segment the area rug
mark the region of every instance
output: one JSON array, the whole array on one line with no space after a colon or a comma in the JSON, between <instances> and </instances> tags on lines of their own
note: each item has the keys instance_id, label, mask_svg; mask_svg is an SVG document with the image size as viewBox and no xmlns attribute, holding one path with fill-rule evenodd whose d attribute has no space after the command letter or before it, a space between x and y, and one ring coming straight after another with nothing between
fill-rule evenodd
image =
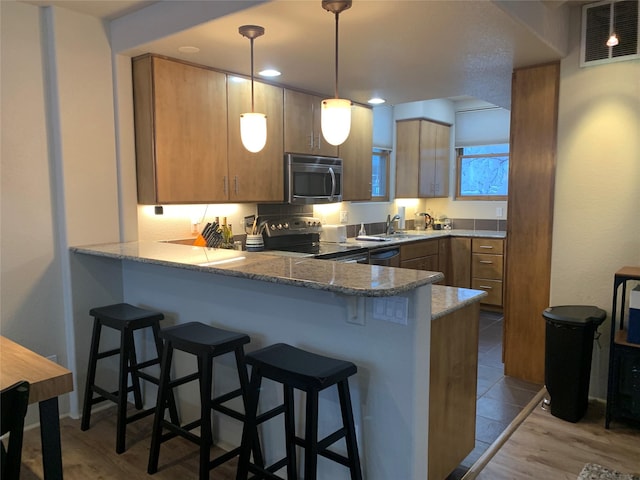
<instances>
[{"instance_id":1,"label":"area rug","mask_svg":"<svg viewBox=\"0 0 640 480\"><path fill-rule=\"evenodd\" d=\"M603 466L589 463L584 466L578 477L578 480L640 480L640 477L634 475L621 473Z\"/></svg>"}]
</instances>

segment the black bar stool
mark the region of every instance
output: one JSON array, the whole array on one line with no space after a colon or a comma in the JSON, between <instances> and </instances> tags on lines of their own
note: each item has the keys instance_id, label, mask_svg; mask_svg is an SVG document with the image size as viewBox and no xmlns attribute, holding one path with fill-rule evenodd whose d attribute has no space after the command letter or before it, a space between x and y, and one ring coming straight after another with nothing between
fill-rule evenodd
<instances>
[{"instance_id":1,"label":"black bar stool","mask_svg":"<svg viewBox=\"0 0 640 480\"><path fill-rule=\"evenodd\" d=\"M257 474L257 478L282 479L273 473L287 465L287 480L297 480L296 452L296 444L305 448L304 480L315 480L317 476L317 456L319 455L339 463L349 468L352 480L361 480L362 476L348 382L348 377L356 373L357 368L353 363L311 353L286 344L276 344L246 355L246 361L252 368L247 415L242 438L242 444L236 480L246 480L249 472ZM286 446L286 457L265 468L262 460L250 462L251 446L255 444L258 436L256 418L261 382L263 377L283 384ZM342 428L318 441L318 392L333 385L337 385L343 424ZM296 436L294 412L294 388L306 392L306 423L304 439ZM342 438L346 441L347 457L328 450L330 446Z\"/></svg>"},{"instance_id":2,"label":"black bar stool","mask_svg":"<svg viewBox=\"0 0 640 480\"><path fill-rule=\"evenodd\" d=\"M94 321L83 407L81 430L85 431L89 429L92 405L108 400L117 404L117 420L116 453L125 452L126 425L154 413L156 407L143 410L143 406L140 381L142 379L158 385L158 378L140 370L160 363L162 344L159 338L159 323L165 316L161 313L148 310L123 303L90 309L90 315L94 317ZM110 392L95 384L97 361L115 355L119 355L118 391ZM138 363L133 335L134 331L151 327L156 349L156 358ZM99 351L101 331L104 326L120 331L120 347L103 352ZM136 409L141 411L127 417L127 396L128 392L133 392ZM178 418L177 409L172 395L168 400L172 417ZM132 385L128 386L129 375ZM94 399L94 392L99 395Z\"/></svg>"},{"instance_id":3,"label":"black bar stool","mask_svg":"<svg viewBox=\"0 0 640 480\"><path fill-rule=\"evenodd\" d=\"M213 409L241 421L245 422L245 415L222 404L237 397L242 397L244 408L246 412L248 380L243 346L251 341L248 335L220 329L197 322L191 322L163 329L159 334L164 343L156 413L154 421L148 467L149 475L157 472L161 443L179 435L195 443L200 446L199 472L199 480L209 479L210 470L239 455L240 446L211 460L210 456L213 443L211 424L211 414ZM174 387L199 379L201 408L200 419L181 426L179 422L166 420L165 415L166 402ZM212 398L212 386L213 358L232 352L235 354L236 366L240 384L240 388ZM198 371L180 378L170 380L170 373L174 349L197 355ZM262 464L262 455L257 442L254 449L250 448L258 462ZM194 435L190 430L200 426L200 436ZM163 429L170 431L163 434Z\"/></svg>"}]
</instances>

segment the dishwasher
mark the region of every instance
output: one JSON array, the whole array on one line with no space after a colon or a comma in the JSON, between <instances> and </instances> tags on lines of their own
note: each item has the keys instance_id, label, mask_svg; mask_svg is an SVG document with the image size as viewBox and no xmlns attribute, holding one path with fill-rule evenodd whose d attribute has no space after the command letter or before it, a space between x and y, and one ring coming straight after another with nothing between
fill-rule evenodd
<instances>
[{"instance_id":1,"label":"dishwasher","mask_svg":"<svg viewBox=\"0 0 640 480\"><path fill-rule=\"evenodd\" d=\"M395 267L400 267L400 251L399 247L388 247L386 248L378 248L370 250L369 255L369 265L377 265Z\"/></svg>"}]
</instances>

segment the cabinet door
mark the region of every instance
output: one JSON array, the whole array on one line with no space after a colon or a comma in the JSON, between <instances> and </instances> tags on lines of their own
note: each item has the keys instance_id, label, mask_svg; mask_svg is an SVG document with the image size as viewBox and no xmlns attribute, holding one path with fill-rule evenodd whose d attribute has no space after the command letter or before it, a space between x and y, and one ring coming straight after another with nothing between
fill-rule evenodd
<instances>
[{"instance_id":1,"label":"cabinet door","mask_svg":"<svg viewBox=\"0 0 640 480\"><path fill-rule=\"evenodd\" d=\"M353 105L352 110L352 122L350 135L344 143L338 147L339 156L343 159L343 200L347 201L362 200L371 200L371 193L373 118L372 109L357 105Z\"/></svg>"},{"instance_id":2,"label":"cabinet door","mask_svg":"<svg viewBox=\"0 0 640 480\"><path fill-rule=\"evenodd\" d=\"M419 197L433 197L435 185L435 156L434 152L436 141L437 129L435 124L425 120L421 120L420 125L419 152Z\"/></svg>"},{"instance_id":3,"label":"cabinet door","mask_svg":"<svg viewBox=\"0 0 640 480\"><path fill-rule=\"evenodd\" d=\"M155 147L155 203L195 203L227 200L227 132L226 75L214 71L160 58L148 57L152 64L152 109L154 113L151 125ZM139 159L144 162L150 159Z\"/></svg>"},{"instance_id":4,"label":"cabinet door","mask_svg":"<svg viewBox=\"0 0 640 480\"><path fill-rule=\"evenodd\" d=\"M421 120L420 134L419 185L419 197L444 197L448 196L449 186L449 162L450 150L449 146L450 136L450 127L448 126L425 120Z\"/></svg>"},{"instance_id":5,"label":"cabinet door","mask_svg":"<svg viewBox=\"0 0 640 480\"><path fill-rule=\"evenodd\" d=\"M322 98L317 96L302 93L289 90L285 90L284 95L284 138L285 152L330 156L337 157L338 148L325 141L320 130L320 111Z\"/></svg>"},{"instance_id":6,"label":"cabinet door","mask_svg":"<svg viewBox=\"0 0 640 480\"><path fill-rule=\"evenodd\" d=\"M447 197L449 192L450 152L450 126L439 124L435 124L436 135L434 149L434 186L433 197Z\"/></svg>"},{"instance_id":7,"label":"cabinet door","mask_svg":"<svg viewBox=\"0 0 640 480\"><path fill-rule=\"evenodd\" d=\"M464 237L451 237L451 272L450 281L447 285L464 288L470 288L471 284L471 239Z\"/></svg>"},{"instance_id":8,"label":"cabinet door","mask_svg":"<svg viewBox=\"0 0 640 480\"><path fill-rule=\"evenodd\" d=\"M278 87L254 81L254 95L255 111L266 114L267 120L267 141L264 148L260 152L252 153L246 150L242 144L240 132L240 114L251 111L251 81L244 79L228 76L228 96L229 200L236 202L282 202L284 198L283 136L282 132L283 116L283 89Z\"/></svg>"},{"instance_id":9,"label":"cabinet door","mask_svg":"<svg viewBox=\"0 0 640 480\"><path fill-rule=\"evenodd\" d=\"M416 120L410 121L405 121L397 122L396 127L396 183L395 196L398 198L418 198L419 161L420 147L420 121Z\"/></svg>"},{"instance_id":10,"label":"cabinet door","mask_svg":"<svg viewBox=\"0 0 640 480\"><path fill-rule=\"evenodd\" d=\"M314 138L313 111L313 103L309 95L289 90L284 90L284 140L285 152L309 154L313 151Z\"/></svg>"}]
</instances>

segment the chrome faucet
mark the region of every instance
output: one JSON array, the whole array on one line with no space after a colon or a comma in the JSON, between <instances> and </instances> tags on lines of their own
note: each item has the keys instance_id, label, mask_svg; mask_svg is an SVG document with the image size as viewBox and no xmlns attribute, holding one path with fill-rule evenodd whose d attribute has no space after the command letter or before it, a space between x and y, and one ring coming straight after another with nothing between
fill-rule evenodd
<instances>
[{"instance_id":1,"label":"chrome faucet","mask_svg":"<svg viewBox=\"0 0 640 480\"><path fill-rule=\"evenodd\" d=\"M401 219L400 218L400 216L396 214L392 217L391 218L390 213L387 217L386 224L386 234L389 235L395 233L395 231L393 227L393 221Z\"/></svg>"}]
</instances>

